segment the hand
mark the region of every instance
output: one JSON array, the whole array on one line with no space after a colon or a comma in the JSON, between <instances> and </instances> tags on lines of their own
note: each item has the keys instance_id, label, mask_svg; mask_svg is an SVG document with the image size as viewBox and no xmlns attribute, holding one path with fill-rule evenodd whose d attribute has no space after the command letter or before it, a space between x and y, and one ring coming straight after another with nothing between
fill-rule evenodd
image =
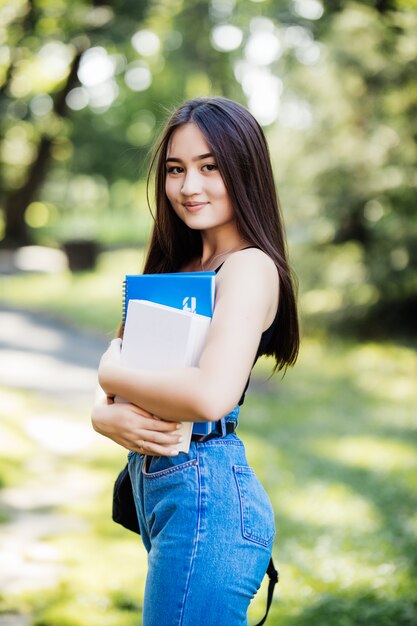
<instances>
[{"instance_id":1,"label":"hand","mask_svg":"<svg viewBox=\"0 0 417 626\"><path fill-rule=\"evenodd\" d=\"M179 453L172 448L180 441L180 437L176 432L181 425L177 422L164 421L133 404L124 402L114 403L111 399L101 392L93 407L91 418L94 429L101 434L108 437L126 449L154 456L175 456Z\"/></svg>"}]
</instances>

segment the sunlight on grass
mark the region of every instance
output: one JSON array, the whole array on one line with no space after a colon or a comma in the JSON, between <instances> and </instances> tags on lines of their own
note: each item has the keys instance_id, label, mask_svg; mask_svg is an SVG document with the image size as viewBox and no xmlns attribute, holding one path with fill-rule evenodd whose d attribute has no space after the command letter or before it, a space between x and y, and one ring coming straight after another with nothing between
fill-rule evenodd
<instances>
[{"instance_id":1,"label":"sunlight on grass","mask_svg":"<svg viewBox=\"0 0 417 626\"><path fill-rule=\"evenodd\" d=\"M73 454L89 448L92 443L94 436L93 430L89 424L83 424L67 422L62 420L60 415L46 417L44 416L33 416L25 421L25 430L31 438L46 449L61 454Z\"/></svg>"},{"instance_id":2,"label":"sunlight on grass","mask_svg":"<svg viewBox=\"0 0 417 626\"><path fill-rule=\"evenodd\" d=\"M278 375L267 381L272 366L266 358L260 361L240 418L240 433L247 445L248 458L265 486L273 504L276 516L277 535L274 548L275 560L281 571L278 599L273 608L271 623L304 626L314 623L329 626L365 624L369 626L412 626L407 616L414 615L415 570L414 557L417 540L417 524L414 511L417 504L417 455L415 451L417 403L414 371L416 360L415 352L402 346L366 344L360 345L308 339L303 342L299 361L294 371L289 371L283 381ZM405 381L407 393L399 397L387 390L393 381Z\"/></svg>"},{"instance_id":3,"label":"sunlight on grass","mask_svg":"<svg viewBox=\"0 0 417 626\"><path fill-rule=\"evenodd\" d=\"M23 458L31 451L31 447L25 439L19 434L15 432L4 422L0 424L0 456L12 459Z\"/></svg>"},{"instance_id":4,"label":"sunlight on grass","mask_svg":"<svg viewBox=\"0 0 417 626\"><path fill-rule=\"evenodd\" d=\"M1 402L0 405L0 458L4 459L10 459L10 463L19 459L22 460L31 452L31 445L28 438L20 427L19 421L25 413L27 409L27 405L23 396L11 392L4 387L0 387Z\"/></svg>"},{"instance_id":5,"label":"sunlight on grass","mask_svg":"<svg viewBox=\"0 0 417 626\"><path fill-rule=\"evenodd\" d=\"M270 378L272 362L263 358L257 364L240 418L239 433L245 443L248 459L267 490L275 510L277 532L273 557L282 575L268 624L280 626L412 626L416 625L415 590L417 535L417 457L415 452L417 403L417 358L414 350L397 344L358 344L323 338L304 338L298 363L283 379L279 374ZM3 389L0 410L0 529L7 542L0 550L10 564L4 578L11 585L12 574L19 578L20 591L0 592L0 611L11 610L29 614L29 626L136 626L140 623L147 555L138 537L111 522L111 496L113 483L126 458L126 451L90 430L89 406L63 405L30 392ZM42 310L98 333L112 335L121 315L121 282L125 273L134 273L141 267L140 254L134 250L101 253L96 272L48 275L26 274L4 277L4 294L7 304ZM266 583L251 608L249 624L259 620L265 608Z\"/></svg>"},{"instance_id":6,"label":"sunlight on grass","mask_svg":"<svg viewBox=\"0 0 417 626\"><path fill-rule=\"evenodd\" d=\"M0 580L7 580L7 585L2 585L5 595L0 594L0 611L19 609L19 613L27 612L33 614L33 624L80 626L124 624L130 626L137 625L146 566L146 555L138 537L115 525L111 519L111 493L112 483L127 454L96 435L87 424L81 422L83 410L67 407L59 412L55 401L45 401L33 393L7 390L4 394L2 432L16 429L12 455L5 451L8 467L13 462L14 473L6 472L0 467L5 488L0 491L0 513L4 506L9 513L3 522L0 550ZM91 445L80 447L76 440L81 428L82 440L86 434ZM20 466L12 459L18 450Z\"/></svg>"},{"instance_id":7,"label":"sunlight on grass","mask_svg":"<svg viewBox=\"0 0 417 626\"><path fill-rule=\"evenodd\" d=\"M25 406L25 401L21 394L16 394L5 388L0 388L1 392L1 398L0 411L5 415L15 415L23 410Z\"/></svg>"},{"instance_id":8,"label":"sunlight on grass","mask_svg":"<svg viewBox=\"0 0 417 626\"><path fill-rule=\"evenodd\" d=\"M398 471L417 470L417 457L416 452L412 445L406 443L380 439L368 436L361 436L359 437L347 437L342 440L326 439L316 442L312 445L312 449L324 456L345 464L370 470L386 473Z\"/></svg>"},{"instance_id":9,"label":"sunlight on grass","mask_svg":"<svg viewBox=\"0 0 417 626\"><path fill-rule=\"evenodd\" d=\"M348 356L347 365L352 372L356 372L358 383L364 390L375 393L379 396L396 401L408 400L417 403L417 357L413 351L391 346L372 344L367 344L359 347ZM401 350L401 360L395 358Z\"/></svg>"},{"instance_id":10,"label":"sunlight on grass","mask_svg":"<svg viewBox=\"0 0 417 626\"><path fill-rule=\"evenodd\" d=\"M146 574L146 553L140 541L139 537L121 528L120 531L108 538L100 538L86 534L80 537L75 551L73 542L63 536L54 542L60 549L65 558L72 562L72 578L81 586L93 593L103 593L104 588L112 592L130 589L132 593L136 586L135 597L140 598Z\"/></svg>"},{"instance_id":11,"label":"sunlight on grass","mask_svg":"<svg viewBox=\"0 0 417 626\"><path fill-rule=\"evenodd\" d=\"M409 517L406 523L406 529L409 533L413 535L416 540L417 540L417 513L415 513Z\"/></svg>"},{"instance_id":12,"label":"sunlight on grass","mask_svg":"<svg viewBox=\"0 0 417 626\"><path fill-rule=\"evenodd\" d=\"M295 554L289 563L284 558L281 562L282 584L280 591L282 600L286 602L295 602L299 600L317 599L318 594L334 591L359 589L363 588L374 589L383 588L388 591L387 579L397 575L398 571L393 563L382 563L377 566L357 552L334 553L334 547L328 537L324 536L318 539L314 549L310 550L295 542L289 543L288 547Z\"/></svg>"},{"instance_id":13,"label":"sunlight on grass","mask_svg":"<svg viewBox=\"0 0 417 626\"><path fill-rule=\"evenodd\" d=\"M350 531L367 533L380 530L380 520L376 510L366 499L353 492L347 485L335 483L327 483L311 482L304 485L293 487L286 493L281 494L280 501L280 506L286 515L295 520L308 524L320 527L346 528Z\"/></svg>"}]
</instances>

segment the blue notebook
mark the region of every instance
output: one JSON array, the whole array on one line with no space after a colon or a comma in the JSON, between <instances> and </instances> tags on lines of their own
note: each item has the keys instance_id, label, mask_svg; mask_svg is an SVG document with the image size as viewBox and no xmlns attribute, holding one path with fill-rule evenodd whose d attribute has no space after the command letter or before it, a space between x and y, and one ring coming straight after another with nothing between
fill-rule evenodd
<instances>
[{"instance_id":1,"label":"blue notebook","mask_svg":"<svg viewBox=\"0 0 417 626\"><path fill-rule=\"evenodd\" d=\"M148 274L136 275L126 275L124 285L123 320L126 321L127 308L130 300L144 300L200 314L211 318L213 313L215 293L215 272L184 272L182 273ZM204 435L209 434L215 427L215 422L195 422L193 428L193 434Z\"/></svg>"},{"instance_id":2,"label":"blue notebook","mask_svg":"<svg viewBox=\"0 0 417 626\"><path fill-rule=\"evenodd\" d=\"M149 274L135 275L126 275L124 283L124 294L123 319L126 320L127 306L130 299L145 300L211 317L213 313L215 290L215 272L185 272L183 273Z\"/></svg>"}]
</instances>

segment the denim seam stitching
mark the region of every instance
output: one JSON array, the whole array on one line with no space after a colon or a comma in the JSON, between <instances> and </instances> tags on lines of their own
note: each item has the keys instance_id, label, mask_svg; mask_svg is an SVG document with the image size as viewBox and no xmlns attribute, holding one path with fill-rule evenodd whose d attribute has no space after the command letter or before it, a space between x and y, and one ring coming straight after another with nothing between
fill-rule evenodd
<instances>
[{"instance_id":1,"label":"denim seam stitching","mask_svg":"<svg viewBox=\"0 0 417 626\"><path fill-rule=\"evenodd\" d=\"M145 465L142 466L142 473L146 479L153 479L162 477L176 472L181 471L190 467L197 465L197 459L192 459L181 464L168 468L152 473L147 473L144 469Z\"/></svg>"},{"instance_id":2,"label":"denim seam stitching","mask_svg":"<svg viewBox=\"0 0 417 626\"><path fill-rule=\"evenodd\" d=\"M197 442L198 446L208 446L217 445L234 446L238 446L243 447L243 443L240 439L239 441L233 440L228 440L224 438L219 437L208 441L206 442Z\"/></svg>"},{"instance_id":3,"label":"denim seam stitching","mask_svg":"<svg viewBox=\"0 0 417 626\"><path fill-rule=\"evenodd\" d=\"M267 539L258 535L251 530L245 522L245 518L247 518L247 512L249 507L247 505L244 496L244 492L243 485L239 484L238 474L255 475L255 473L252 468L244 466L235 465L233 467L235 479L237 486L241 511L242 533L245 539L254 543L265 547L269 546L274 537L275 532Z\"/></svg>"},{"instance_id":4,"label":"denim seam stitching","mask_svg":"<svg viewBox=\"0 0 417 626\"><path fill-rule=\"evenodd\" d=\"M201 482L200 461L198 451L196 451L196 455L195 464L197 470L198 480L198 508L197 525L193 553L192 553L185 591L183 597L179 626L182 626L184 617L184 612L187 598L189 591L191 577L198 545L200 536L202 505L201 506L202 493Z\"/></svg>"}]
</instances>

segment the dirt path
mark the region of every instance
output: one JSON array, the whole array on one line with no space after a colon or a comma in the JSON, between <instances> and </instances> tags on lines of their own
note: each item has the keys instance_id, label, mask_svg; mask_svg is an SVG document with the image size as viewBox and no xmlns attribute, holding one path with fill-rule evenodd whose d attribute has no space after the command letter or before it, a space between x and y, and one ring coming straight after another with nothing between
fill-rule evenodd
<instances>
[{"instance_id":1,"label":"dirt path","mask_svg":"<svg viewBox=\"0 0 417 626\"><path fill-rule=\"evenodd\" d=\"M87 418L96 383L96 370L99 357L108 343L104 338L92 336L39 314L6 308L0 308L0 387L5 389L4 402L16 391L32 394L35 408L33 414L29 414L19 426L32 443L31 449L35 451L27 461L27 480L18 486L0 489L0 512L9 520L0 525L0 593L6 598L11 594L40 589L56 583L63 572L59 557L43 538L77 528L82 520L58 513L64 498L88 498L90 494L76 474L63 476L59 471L61 456L74 454L87 447L95 436ZM0 613L0 626L30 626L31 616L15 613ZM43 403L49 407L45 414L38 412ZM0 456L4 447L8 446L7 438L0 445Z\"/></svg>"},{"instance_id":2,"label":"dirt path","mask_svg":"<svg viewBox=\"0 0 417 626\"><path fill-rule=\"evenodd\" d=\"M99 357L105 348L107 341L103 338L80 331L41 314L12 309L0 308L0 385L13 388L32 390L64 402L83 403L90 398L96 382L96 370Z\"/></svg>"}]
</instances>

